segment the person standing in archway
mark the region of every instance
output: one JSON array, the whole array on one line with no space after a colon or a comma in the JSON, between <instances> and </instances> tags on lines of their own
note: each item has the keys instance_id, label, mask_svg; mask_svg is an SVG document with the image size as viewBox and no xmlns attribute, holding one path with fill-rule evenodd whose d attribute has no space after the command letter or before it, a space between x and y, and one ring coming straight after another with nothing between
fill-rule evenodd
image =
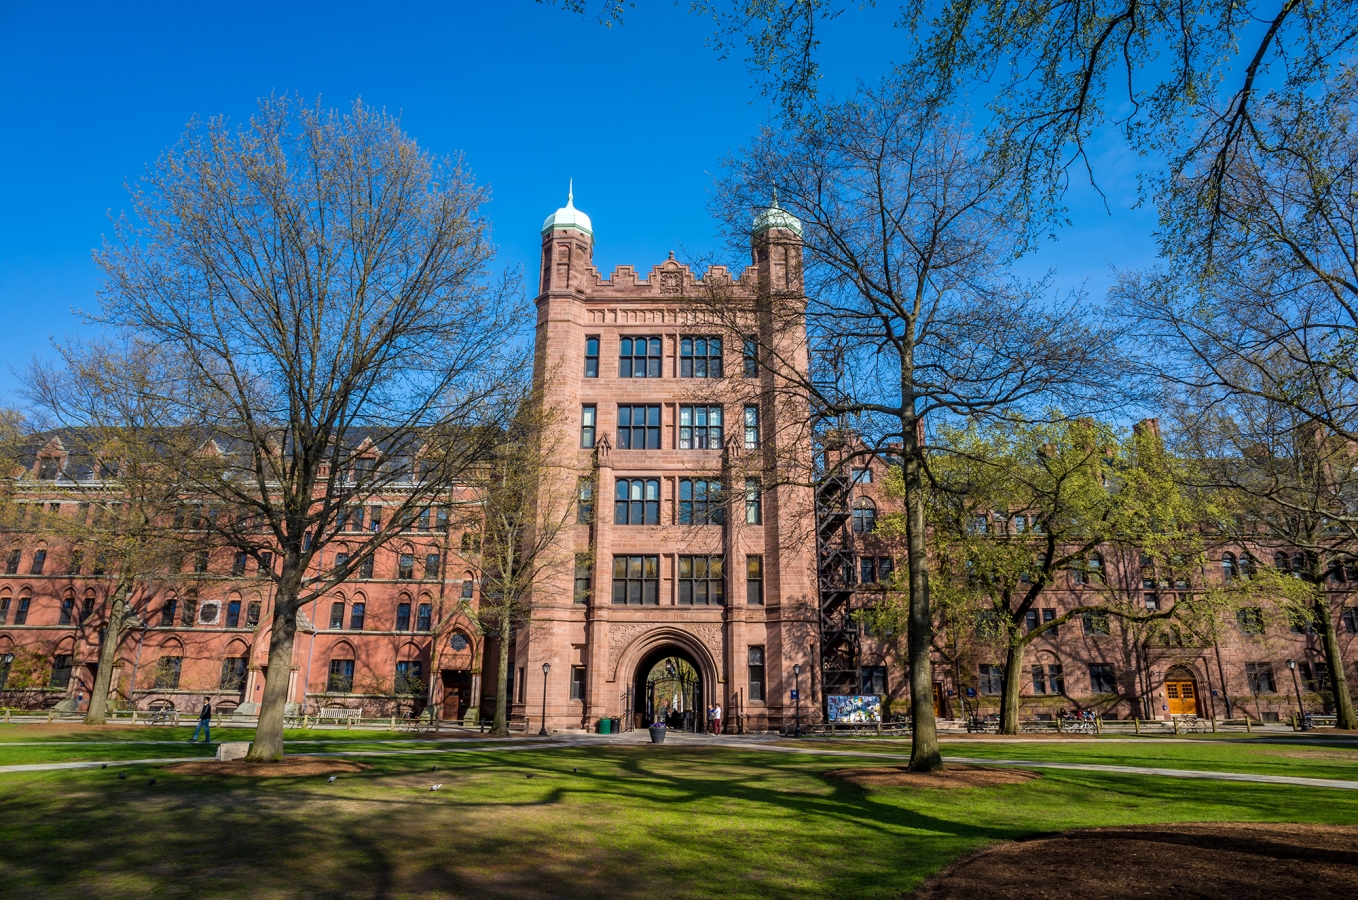
<instances>
[{"instance_id":1,"label":"person standing in archway","mask_svg":"<svg viewBox=\"0 0 1358 900\"><path fill-rule=\"evenodd\" d=\"M722 709L719 702L712 707L710 715L712 733L720 736L722 727Z\"/></svg>"}]
</instances>

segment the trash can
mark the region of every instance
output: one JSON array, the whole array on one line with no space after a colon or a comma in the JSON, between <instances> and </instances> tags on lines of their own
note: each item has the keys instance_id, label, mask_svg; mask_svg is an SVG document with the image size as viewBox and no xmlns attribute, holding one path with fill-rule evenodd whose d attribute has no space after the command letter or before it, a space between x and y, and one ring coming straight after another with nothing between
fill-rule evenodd
<instances>
[{"instance_id":1,"label":"trash can","mask_svg":"<svg viewBox=\"0 0 1358 900\"><path fill-rule=\"evenodd\" d=\"M612 717L611 724L612 733L617 734L622 734L622 722L620 717Z\"/></svg>"},{"instance_id":2,"label":"trash can","mask_svg":"<svg viewBox=\"0 0 1358 900\"><path fill-rule=\"evenodd\" d=\"M612 721L610 718L604 717L599 720L599 733L602 734L607 735L612 733L611 725Z\"/></svg>"}]
</instances>

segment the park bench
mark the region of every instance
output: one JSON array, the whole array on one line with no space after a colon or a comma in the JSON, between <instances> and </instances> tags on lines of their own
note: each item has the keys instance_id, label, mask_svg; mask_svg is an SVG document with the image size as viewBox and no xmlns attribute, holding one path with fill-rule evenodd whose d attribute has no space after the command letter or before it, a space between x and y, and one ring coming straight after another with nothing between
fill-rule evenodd
<instances>
[{"instance_id":1,"label":"park bench","mask_svg":"<svg viewBox=\"0 0 1358 900\"><path fill-rule=\"evenodd\" d=\"M351 727L360 723L362 715L362 710L343 707L321 707L315 717L317 725L328 719L337 724L344 724Z\"/></svg>"},{"instance_id":2,"label":"park bench","mask_svg":"<svg viewBox=\"0 0 1358 900\"><path fill-rule=\"evenodd\" d=\"M152 702L148 708L145 721L151 725L179 725L179 712L169 700L161 700Z\"/></svg>"}]
</instances>

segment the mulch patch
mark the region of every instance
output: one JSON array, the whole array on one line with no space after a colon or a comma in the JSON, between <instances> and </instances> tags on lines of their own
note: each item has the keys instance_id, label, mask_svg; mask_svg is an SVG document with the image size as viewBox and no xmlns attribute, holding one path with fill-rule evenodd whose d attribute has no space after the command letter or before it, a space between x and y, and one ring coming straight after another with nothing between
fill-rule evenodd
<instances>
[{"instance_id":1,"label":"mulch patch","mask_svg":"<svg viewBox=\"0 0 1358 900\"><path fill-rule=\"evenodd\" d=\"M1358 827L1261 823L1225 823L1113 827L1073 831L999 844L950 865L911 895L914 900L1020 900L1024 898L1078 897L1082 900L1129 900L1133 898L1198 898L1204 900L1260 900L1282 897L1303 897L1313 900L1358 897Z\"/></svg>"},{"instance_id":2,"label":"mulch patch","mask_svg":"<svg viewBox=\"0 0 1358 900\"><path fill-rule=\"evenodd\" d=\"M996 786L1022 783L1040 777L1039 773L1026 770L984 766L949 765L940 771L926 773L909 771L906 766L845 768L828 771L823 776L829 779L848 782L865 787L963 788Z\"/></svg>"},{"instance_id":3,"label":"mulch patch","mask_svg":"<svg viewBox=\"0 0 1358 900\"><path fill-rule=\"evenodd\" d=\"M258 777L292 777L355 773L371 769L370 765L343 759L302 756L285 756L281 762L254 762L243 760L224 762L213 760L186 762L167 767L168 772L195 775L220 775Z\"/></svg>"}]
</instances>

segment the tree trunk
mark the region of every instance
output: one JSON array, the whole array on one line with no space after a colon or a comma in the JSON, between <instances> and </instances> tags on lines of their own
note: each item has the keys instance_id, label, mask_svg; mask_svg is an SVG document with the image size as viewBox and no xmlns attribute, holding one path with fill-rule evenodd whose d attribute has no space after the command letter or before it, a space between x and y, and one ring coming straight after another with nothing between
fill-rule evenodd
<instances>
[{"instance_id":1,"label":"tree trunk","mask_svg":"<svg viewBox=\"0 0 1358 900\"><path fill-rule=\"evenodd\" d=\"M268 665L255 739L247 758L252 761L276 762L282 760L284 753L284 724L297 620L296 562L285 562L283 575L276 595L271 632Z\"/></svg>"},{"instance_id":2,"label":"tree trunk","mask_svg":"<svg viewBox=\"0 0 1358 900\"><path fill-rule=\"evenodd\" d=\"M509 667L509 649L512 632L512 619L507 609L500 624L499 641L496 705L491 731L492 735L508 736L507 719L507 683Z\"/></svg>"},{"instance_id":3,"label":"tree trunk","mask_svg":"<svg viewBox=\"0 0 1358 900\"><path fill-rule=\"evenodd\" d=\"M1214 637L1213 644L1218 669L1222 695L1226 709L1227 718L1233 718L1233 710L1228 688L1218 641Z\"/></svg>"},{"instance_id":4,"label":"tree trunk","mask_svg":"<svg viewBox=\"0 0 1358 900\"><path fill-rule=\"evenodd\" d=\"M102 725L106 723L108 706L107 699L112 686L111 680L126 617L128 597L130 593L130 583L120 578L110 602L110 612L102 643L88 710L84 721L85 725Z\"/></svg>"},{"instance_id":5,"label":"tree trunk","mask_svg":"<svg viewBox=\"0 0 1358 900\"><path fill-rule=\"evenodd\" d=\"M1321 632L1329 674L1332 695L1335 705L1337 728L1350 730L1358 728L1358 722L1352 697L1348 688L1343 659L1338 641L1332 613L1322 584L1317 585L1318 597L1315 603L1314 617Z\"/></svg>"},{"instance_id":6,"label":"tree trunk","mask_svg":"<svg viewBox=\"0 0 1358 900\"><path fill-rule=\"evenodd\" d=\"M1006 662L1003 678L1000 713L999 734L1014 735L1019 734L1018 717L1023 669L1023 662L1026 646L1023 642L1011 640L1007 649Z\"/></svg>"},{"instance_id":7,"label":"tree trunk","mask_svg":"<svg viewBox=\"0 0 1358 900\"><path fill-rule=\"evenodd\" d=\"M934 715L931 652L933 632L928 586L928 566L925 521L925 502L917 420L912 415L903 419L903 469L907 518L907 550L910 584L907 651L911 690L912 734L911 771L934 771L942 768Z\"/></svg>"}]
</instances>

